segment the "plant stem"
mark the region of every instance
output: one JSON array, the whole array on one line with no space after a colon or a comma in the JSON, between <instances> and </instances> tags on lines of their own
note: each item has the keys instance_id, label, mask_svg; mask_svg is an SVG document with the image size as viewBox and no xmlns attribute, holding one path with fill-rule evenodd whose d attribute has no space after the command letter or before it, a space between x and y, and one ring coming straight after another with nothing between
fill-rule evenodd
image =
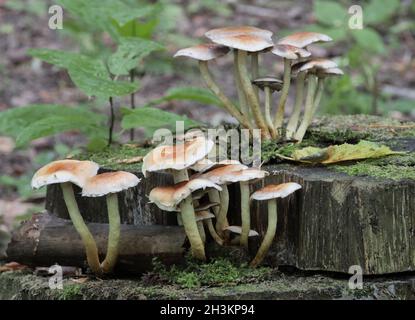
<instances>
[{"instance_id":1,"label":"plant stem","mask_svg":"<svg viewBox=\"0 0 415 320\"><path fill-rule=\"evenodd\" d=\"M131 109L133 109L134 110L136 106L135 105L135 94L133 91L130 96L130 103ZM131 70L130 71L130 82L134 82L135 78L135 70L133 69ZM134 128L131 128L130 131L130 141L133 141L134 139L135 131L134 133Z\"/></svg>"},{"instance_id":2,"label":"plant stem","mask_svg":"<svg viewBox=\"0 0 415 320\"><path fill-rule=\"evenodd\" d=\"M268 224L266 233L258 251L255 257L250 264L251 267L255 267L259 265L263 260L272 244L273 240L275 236L277 224L277 203L276 199L272 199L268 201Z\"/></svg>"},{"instance_id":3,"label":"plant stem","mask_svg":"<svg viewBox=\"0 0 415 320\"><path fill-rule=\"evenodd\" d=\"M246 115L243 115L238 109L229 99L222 91L214 80L210 72L206 61L199 61L199 66L201 74L205 82L208 87L219 99L223 104L224 108L234 117L240 122L243 127L251 129L250 121L246 117Z\"/></svg>"},{"instance_id":4,"label":"plant stem","mask_svg":"<svg viewBox=\"0 0 415 320\"><path fill-rule=\"evenodd\" d=\"M109 97L110 111L110 125L109 130L108 145L109 147L112 143L113 137L113 132L115 117L114 106L113 101L113 97Z\"/></svg>"},{"instance_id":5,"label":"plant stem","mask_svg":"<svg viewBox=\"0 0 415 320\"><path fill-rule=\"evenodd\" d=\"M274 126L277 131L281 131L284 119L285 107L286 102L288 95L290 86L291 74L291 61L288 59L284 59L284 68L283 85L279 102L277 108L274 121Z\"/></svg>"},{"instance_id":6,"label":"plant stem","mask_svg":"<svg viewBox=\"0 0 415 320\"><path fill-rule=\"evenodd\" d=\"M316 88L316 78L315 76L310 74L307 78L308 78L307 93L304 112L303 119L299 127L294 136L294 140L295 138L298 142L301 142L305 134L309 124L311 123L312 119L312 115L314 99Z\"/></svg>"},{"instance_id":7,"label":"plant stem","mask_svg":"<svg viewBox=\"0 0 415 320\"><path fill-rule=\"evenodd\" d=\"M248 247L248 243L250 227L250 204L249 200L250 194L249 182L240 182L241 209L241 226L240 245L247 248Z\"/></svg>"},{"instance_id":8,"label":"plant stem","mask_svg":"<svg viewBox=\"0 0 415 320\"><path fill-rule=\"evenodd\" d=\"M98 249L95 241L92 235L84 221L77 205L73 190L71 183L67 182L68 183L62 183L61 186L65 203L67 207L69 215L76 230L81 237L83 243L85 247L87 260L89 266L92 271L96 274L102 274L102 272L99 260Z\"/></svg>"},{"instance_id":9,"label":"plant stem","mask_svg":"<svg viewBox=\"0 0 415 320\"><path fill-rule=\"evenodd\" d=\"M219 193L220 197L220 205L219 210L216 221L216 229L220 235L223 235L223 229L228 226L227 215L229 204L229 193L228 188L225 183L223 186L222 184L222 191Z\"/></svg>"},{"instance_id":10,"label":"plant stem","mask_svg":"<svg viewBox=\"0 0 415 320\"><path fill-rule=\"evenodd\" d=\"M237 51L238 59L238 64L237 64L240 76L241 76L241 84L250 107L256 123L259 129L261 129L261 134L264 138L269 139L270 135L260 108L259 100L257 98L247 70L246 63L246 58L247 54L246 51L239 50Z\"/></svg>"},{"instance_id":11,"label":"plant stem","mask_svg":"<svg viewBox=\"0 0 415 320\"><path fill-rule=\"evenodd\" d=\"M237 50L233 50L234 64L234 76L237 90L239 103L240 105L240 109L243 115L247 118L249 118L250 111L249 110L246 99L245 94L242 88L241 80L239 72L237 65Z\"/></svg>"},{"instance_id":12,"label":"plant stem","mask_svg":"<svg viewBox=\"0 0 415 320\"><path fill-rule=\"evenodd\" d=\"M312 116L313 118L316 113L318 108L321 101L322 96L324 91L324 85L325 79L323 78L318 78L318 80L316 92L314 98L312 112Z\"/></svg>"},{"instance_id":13,"label":"plant stem","mask_svg":"<svg viewBox=\"0 0 415 320\"><path fill-rule=\"evenodd\" d=\"M213 219L205 219L204 222L208 228L208 230L213 239L220 245L223 245L223 240L217 233L213 225L212 220Z\"/></svg>"},{"instance_id":14,"label":"plant stem","mask_svg":"<svg viewBox=\"0 0 415 320\"><path fill-rule=\"evenodd\" d=\"M195 217L195 213L193 203L192 195L190 195L180 203L181 217L183 224L184 229L187 236L189 240L191 247L192 255L197 259L202 260L206 260L204 246L198 227ZM173 169L173 174L174 182L177 183L189 180L188 171L185 169L177 171Z\"/></svg>"},{"instance_id":15,"label":"plant stem","mask_svg":"<svg viewBox=\"0 0 415 320\"><path fill-rule=\"evenodd\" d=\"M102 269L104 273L110 273L113 269L116 264L118 256L119 251L120 231L120 218L118 204L118 195L115 193L111 194L108 194L106 198L108 214L109 224L109 233L108 238L107 253L105 258L101 265Z\"/></svg>"},{"instance_id":16,"label":"plant stem","mask_svg":"<svg viewBox=\"0 0 415 320\"><path fill-rule=\"evenodd\" d=\"M301 108L303 103L304 89L304 84L305 80L306 72L300 72L297 77L296 82L296 90L295 103L292 115L291 116L287 125L287 130L286 137L287 139L291 139L295 133L295 132L297 128L301 112Z\"/></svg>"},{"instance_id":17,"label":"plant stem","mask_svg":"<svg viewBox=\"0 0 415 320\"><path fill-rule=\"evenodd\" d=\"M268 86L264 88L265 98L265 119L269 129L271 133L272 138L276 139L277 135L276 131L273 125L270 108L271 108L272 91L271 90Z\"/></svg>"}]
</instances>

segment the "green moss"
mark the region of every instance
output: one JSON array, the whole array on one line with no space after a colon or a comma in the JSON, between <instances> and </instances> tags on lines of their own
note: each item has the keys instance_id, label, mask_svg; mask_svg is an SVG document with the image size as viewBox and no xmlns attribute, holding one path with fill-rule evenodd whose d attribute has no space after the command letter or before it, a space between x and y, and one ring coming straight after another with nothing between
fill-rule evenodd
<instances>
[{"instance_id":1,"label":"green moss","mask_svg":"<svg viewBox=\"0 0 415 320\"><path fill-rule=\"evenodd\" d=\"M140 161L132 163L125 163L125 159L130 159L136 157L141 157L148 153L149 148L145 148L134 145L126 144L127 145L115 146L111 147L99 152L93 153L86 153L78 155L77 158L80 160L91 160L99 164L102 168L116 170L140 171L142 163Z\"/></svg>"},{"instance_id":2,"label":"green moss","mask_svg":"<svg viewBox=\"0 0 415 320\"><path fill-rule=\"evenodd\" d=\"M246 264L238 265L224 258L219 258L207 263L200 264L189 260L185 267L175 266L168 269L156 260L154 262L154 270L152 276L159 279L159 281L177 285L182 288L198 288L204 286L216 286L235 285L241 283L257 282L265 279L271 274L271 269L265 267L253 269L247 266Z\"/></svg>"},{"instance_id":3,"label":"green moss","mask_svg":"<svg viewBox=\"0 0 415 320\"><path fill-rule=\"evenodd\" d=\"M61 300L74 300L82 298L81 285L79 284L64 284L62 290L58 290L58 299Z\"/></svg>"},{"instance_id":4,"label":"green moss","mask_svg":"<svg viewBox=\"0 0 415 320\"><path fill-rule=\"evenodd\" d=\"M337 165L332 167L334 171L345 173L352 176L368 176L377 178L397 180L401 180L408 179L415 180L415 167L411 166L404 166L389 164L382 166L375 165L364 162L353 164L354 165L345 166Z\"/></svg>"}]
</instances>

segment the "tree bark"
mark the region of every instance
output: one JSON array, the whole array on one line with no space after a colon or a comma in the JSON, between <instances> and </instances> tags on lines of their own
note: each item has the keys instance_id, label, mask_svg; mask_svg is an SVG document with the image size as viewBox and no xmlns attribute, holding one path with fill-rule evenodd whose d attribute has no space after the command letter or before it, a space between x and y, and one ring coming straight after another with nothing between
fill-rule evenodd
<instances>
[{"instance_id":1,"label":"tree bark","mask_svg":"<svg viewBox=\"0 0 415 320\"><path fill-rule=\"evenodd\" d=\"M34 215L31 220L24 223L13 235L12 240L8 247L7 254L7 261L14 261L31 266L49 266L55 264L70 266L85 267L86 263L85 249L82 242L71 221L58 218L45 213ZM118 261L114 273L131 273L138 274L150 270L152 266L152 258L157 257L165 264L169 265L182 263L185 251L184 246L186 237L182 228L173 226L147 226L121 225L120 251ZM108 224L89 223L88 227L96 240L101 260L105 257L108 232Z\"/></svg>"}]
</instances>

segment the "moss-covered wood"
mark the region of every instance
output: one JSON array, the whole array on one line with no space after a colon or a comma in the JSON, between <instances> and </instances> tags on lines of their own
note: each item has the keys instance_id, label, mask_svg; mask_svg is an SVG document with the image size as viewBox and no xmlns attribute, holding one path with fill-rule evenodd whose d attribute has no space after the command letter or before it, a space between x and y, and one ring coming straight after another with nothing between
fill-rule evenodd
<instances>
[{"instance_id":1,"label":"moss-covered wood","mask_svg":"<svg viewBox=\"0 0 415 320\"><path fill-rule=\"evenodd\" d=\"M273 183L293 181L301 184L303 189L287 199L280 201L278 206L279 220L275 244L267 261L273 265L282 264L293 265L306 270L325 270L347 272L351 265L361 265L365 274L378 274L409 271L415 271L415 130L415 123L402 123L392 120L368 116L340 116L329 118L324 118L312 126L303 144L323 146L336 143L354 143L364 139L386 144L394 150L404 151L408 154L328 166L311 166L288 163L274 156L276 151L268 145L264 151L264 157L277 164L265 165L262 168L272 173L263 183ZM149 204L146 196L154 186L172 183L171 176L162 174L153 174L137 187L119 195L122 223L142 225L161 224L176 224L175 216L159 210L155 205ZM105 198L87 199L80 198L78 189L78 200L81 210L88 222L106 222ZM58 217L67 218L67 213L59 189L53 186L48 189L47 209ZM253 228L263 234L266 228L266 207L253 202L252 213ZM239 192L237 186L230 186L231 204L229 215L231 223L240 224ZM278 145L280 154L297 146ZM139 167L130 168L140 177ZM103 162L111 168L110 162L107 157ZM261 186L251 186L251 191Z\"/></svg>"}]
</instances>

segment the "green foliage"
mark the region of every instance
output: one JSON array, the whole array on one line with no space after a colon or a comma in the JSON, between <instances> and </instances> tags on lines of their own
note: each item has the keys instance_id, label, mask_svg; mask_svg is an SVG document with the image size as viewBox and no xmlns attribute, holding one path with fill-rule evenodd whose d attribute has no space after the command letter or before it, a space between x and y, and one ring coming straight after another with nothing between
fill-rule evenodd
<instances>
[{"instance_id":1,"label":"green foliage","mask_svg":"<svg viewBox=\"0 0 415 320\"><path fill-rule=\"evenodd\" d=\"M201 88L189 87L176 87L168 90L163 98L161 98L160 102L176 100L185 100L198 102L204 104L210 104L222 107L222 104L218 98L210 91L206 89Z\"/></svg>"},{"instance_id":2,"label":"green foliage","mask_svg":"<svg viewBox=\"0 0 415 320\"><path fill-rule=\"evenodd\" d=\"M391 19L398 10L400 5L400 0L391 0L385 1L371 0L367 5L363 5L364 17L364 23L374 25L384 23Z\"/></svg>"},{"instance_id":3,"label":"green foliage","mask_svg":"<svg viewBox=\"0 0 415 320\"><path fill-rule=\"evenodd\" d=\"M109 57L108 64L110 72L115 75L128 75L130 70L134 69L141 61L144 57L157 50L162 50L163 46L153 41L148 40L141 38L123 37L120 41L119 45L116 52Z\"/></svg>"},{"instance_id":4,"label":"green foliage","mask_svg":"<svg viewBox=\"0 0 415 320\"><path fill-rule=\"evenodd\" d=\"M381 54L385 52L385 49L383 41L380 35L373 29L367 27L360 30L358 29L351 32L352 37L356 40L356 44L366 51L369 52L373 52Z\"/></svg>"},{"instance_id":5,"label":"green foliage","mask_svg":"<svg viewBox=\"0 0 415 320\"><path fill-rule=\"evenodd\" d=\"M60 290L58 295L58 299L63 300L72 300L79 299L81 295L81 289L82 289L81 285L77 284L65 284L62 290Z\"/></svg>"},{"instance_id":6,"label":"green foliage","mask_svg":"<svg viewBox=\"0 0 415 320\"><path fill-rule=\"evenodd\" d=\"M344 26L347 18L347 12L342 5L338 3L333 1L321 0L315 0L313 10L314 10L314 14L318 22L324 25L337 27L340 26Z\"/></svg>"},{"instance_id":7,"label":"green foliage","mask_svg":"<svg viewBox=\"0 0 415 320\"><path fill-rule=\"evenodd\" d=\"M122 121L121 125L123 129L127 129L143 127L149 130L156 130L160 128L165 128L174 129L177 121L183 121L185 129L200 126L201 124L184 116L154 108L150 107L142 107L137 109L131 110L126 108L122 109L125 114Z\"/></svg>"},{"instance_id":8,"label":"green foliage","mask_svg":"<svg viewBox=\"0 0 415 320\"><path fill-rule=\"evenodd\" d=\"M244 264L238 266L223 258L219 258L207 263L199 264L189 260L185 267L174 266L168 269L156 259L153 259L153 274L156 274L162 281L178 285L184 288L196 288L204 286L224 286L235 285L242 283L254 282L264 280L270 275L271 269L264 267L253 269Z\"/></svg>"},{"instance_id":9,"label":"green foliage","mask_svg":"<svg viewBox=\"0 0 415 320\"><path fill-rule=\"evenodd\" d=\"M32 105L24 107L15 108L0 112L0 133L14 137L18 147L22 147L32 140L42 137L50 136L59 133L74 130L79 131L90 137L102 136L104 134L102 126L103 116L90 111L81 107L70 107L59 105Z\"/></svg>"}]
</instances>

